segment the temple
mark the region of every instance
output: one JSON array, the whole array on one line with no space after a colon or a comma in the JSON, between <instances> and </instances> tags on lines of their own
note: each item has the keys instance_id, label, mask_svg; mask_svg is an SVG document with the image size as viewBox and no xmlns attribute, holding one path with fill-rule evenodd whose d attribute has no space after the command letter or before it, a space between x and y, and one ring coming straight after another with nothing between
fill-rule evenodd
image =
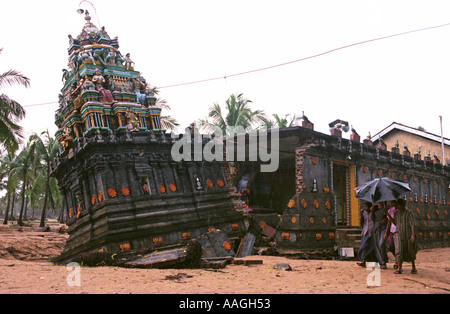
<instances>
[{"instance_id":1,"label":"temple","mask_svg":"<svg viewBox=\"0 0 450 314\"><path fill-rule=\"evenodd\" d=\"M100 30L92 23L88 12L86 12L86 23L78 37L69 36L69 70L63 70L63 86L60 96L60 106L56 113L57 135L60 146L60 153L52 164L50 173L57 178L64 199L69 237L62 253L54 262L63 263L73 260L78 254L96 252L113 253L117 252L151 250L182 245L194 238L216 230L226 233L224 248L232 253L234 242L242 236L245 228L243 218L235 209L224 174L223 162L193 161L174 161L171 156L172 144L178 140L163 130L160 119L161 109L156 100L155 92L136 69L129 53L124 56L120 52L117 38L111 39L103 26ZM200 139L200 143L193 141L191 145L206 145L207 141Z\"/></svg>"},{"instance_id":2,"label":"temple","mask_svg":"<svg viewBox=\"0 0 450 314\"><path fill-rule=\"evenodd\" d=\"M67 262L83 252L102 252L111 253L144 249L155 250L181 245L216 230L224 231L228 238L217 246L231 256L243 249L249 254L259 253L258 247L269 245L280 254L325 251L335 255L338 247L358 249L360 233L359 218L362 202L355 197L354 188L377 177L388 177L408 183L413 191L404 196L409 209L414 212L420 247L448 246L450 237L449 197L450 171L447 163L411 155L405 142L403 153L396 144L390 152L382 141L374 142L370 136L361 142L360 137L349 123L340 119L330 122L330 135L314 131L314 124L303 115L302 126L276 130L278 145L269 148L279 155L279 167L273 172L261 172L262 166L266 161L248 161L232 158L225 161L207 161L195 154L217 139L199 136L188 142L192 149L188 157L176 162L171 154L172 149L183 137L166 134L160 121L161 108L158 104L155 91L137 70L129 52L124 56L120 51L117 37L111 39L104 27L97 29L86 11L86 23L76 39L69 34L69 70L63 70L64 85L60 95L60 107L56 113L57 135L61 152L51 166L51 172L58 180L67 213L69 238L58 262ZM261 143L260 134L246 134L245 157L255 150L251 143ZM239 138L223 144L235 145L233 152L237 154ZM349 139L342 138L342 132L353 131ZM233 193L241 196L240 200L233 199Z\"/></svg>"}]
</instances>

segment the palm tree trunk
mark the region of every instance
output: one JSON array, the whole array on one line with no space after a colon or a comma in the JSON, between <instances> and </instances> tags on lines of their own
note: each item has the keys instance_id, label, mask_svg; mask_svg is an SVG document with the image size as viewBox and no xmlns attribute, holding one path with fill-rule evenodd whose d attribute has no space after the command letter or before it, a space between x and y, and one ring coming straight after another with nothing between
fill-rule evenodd
<instances>
[{"instance_id":1,"label":"palm tree trunk","mask_svg":"<svg viewBox=\"0 0 450 314\"><path fill-rule=\"evenodd\" d=\"M50 184L49 187L49 197L50 205L52 209L56 210L56 208L52 192L50 188Z\"/></svg>"},{"instance_id":2,"label":"palm tree trunk","mask_svg":"<svg viewBox=\"0 0 450 314\"><path fill-rule=\"evenodd\" d=\"M26 196L25 203L24 215L23 219L26 220L27 220L27 212L29 199L28 196Z\"/></svg>"},{"instance_id":3,"label":"palm tree trunk","mask_svg":"<svg viewBox=\"0 0 450 314\"><path fill-rule=\"evenodd\" d=\"M49 197L50 185L49 180L50 182L50 165L48 162L47 167L47 171L46 186L44 203L42 211L41 219L40 223L40 227L44 227L45 225L46 214L47 202Z\"/></svg>"},{"instance_id":4,"label":"palm tree trunk","mask_svg":"<svg viewBox=\"0 0 450 314\"><path fill-rule=\"evenodd\" d=\"M10 192L6 193L8 194L7 206L6 208L5 215L3 223L4 224L6 225L8 222L8 217L10 205L11 198L11 194Z\"/></svg>"},{"instance_id":5,"label":"palm tree trunk","mask_svg":"<svg viewBox=\"0 0 450 314\"><path fill-rule=\"evenodd\" d=\"M12 201L10 218L8 219L12 220L15 220L14 213L15 202L16 198L15 189L13 190Z\"/></svg>"},{"instance_id":6,"label":"palm tree trunk","mask_svg":"<svg viewBox=\"0 0 450 314\"><path fill-rule=\"evenodd\" d=\"M58 220L60 223L64 223L64 211L63 206L60 211L59 217Z\"/></svg>"},{"instance_id":7,"label":"palm tree trunk","mask_svg":"<svg viewBox=\"0 0 450 314\"><path fill-rule=\"evenodd\" d=\"M21 204L19 217L18 221L18 225L22 226L24 225L22 220L24 208L25 198L26 180L26 172L24 172L23 183L21 195Z\"/></svg>"},{"instance_id":8,"label":"palm tree trunk","mask_svg":"<svg viewBox=\"0 0 450 314\"><path fill-rule=\"evenodd\" d=\"M47 189L46 187L46 191L45 195L43 208L42 210L40 223L39 227L43 227L45 226L46 214L47 202L48 196Z\"/></svg>"}]
</instances>

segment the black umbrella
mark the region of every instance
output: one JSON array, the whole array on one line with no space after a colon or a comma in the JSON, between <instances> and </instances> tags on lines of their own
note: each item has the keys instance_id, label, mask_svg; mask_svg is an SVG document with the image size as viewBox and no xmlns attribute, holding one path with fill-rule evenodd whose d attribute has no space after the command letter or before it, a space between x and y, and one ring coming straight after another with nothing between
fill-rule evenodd
<instances>
[{"instance_id":1,"label":"black umbrella","mask_svg":"<svg viewBox=\"0 0 450 314\"><path fill-rule=\"evenodd\" d=\"M390 201L395 200L404 195L411 190L409 184L384 177L385 178L378 178L371 181L365 183L359 187L355 188L356 194L356 198L364 200L375 203L386 201Z\"/></svg>"}]
</instances>

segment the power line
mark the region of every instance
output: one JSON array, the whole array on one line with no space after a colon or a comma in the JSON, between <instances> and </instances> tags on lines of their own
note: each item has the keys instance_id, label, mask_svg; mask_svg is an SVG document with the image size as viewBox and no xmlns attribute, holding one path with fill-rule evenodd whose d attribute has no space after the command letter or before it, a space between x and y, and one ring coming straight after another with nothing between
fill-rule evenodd
<instances>
[{"instance_id":1,"label":"power line","mask_svg":"<svg viewBox=\"0 0 450 314\"><path fill-rule=\"evenodd\" d=\"M160 89L169 88L203 83L211 81L220 80L232 77L235 77L268 70L280 67L289 65L311 59L323 56L337 51L356 46L386 39L428 30L433 29L449 26L450 23L443 24L429 27L427 27L413 30L394 34L376 38L363 41L343 46L336 48L317 54L299 59L266 67L261 68L238 73L205 79L194 81L176 84L159 87L157 88ZM22 107L25 107L39 106L51 104L55 104L58 102L51 102L49 103L38 104L32 105L26 105Z\"/></svg>"},{"instance_id":2,"label":"power line","mask_svg":"<svg viewBox=\"0 0 450 314\"><path fill-rule=\"evenodd\" d=\"M157 87L160 89L200 83L232 77L244 75L256 72L263 71L296 63L310 59L312 59L344 49L355 46L390 38L417 32L448 26L450 25L450 23L434 26L413 30L390 35L368 40L355 43L343 46L336 48L314 55L296 60L291 61L275 65L248 71L229 75L196 81L165 86L161 87Z\"/></svg>"},{"instance_id":3,"label":"power line","mask_svg":"<svg viewBox=\"0 0 450 314\"><path fill-rule=\"evenodd\" d=\"M35 104L29 105L25 105L21 107L33 107L47 105L52 104L56 104L59 102L49 102L47 103Z\"/></svg>"}]
</instances>

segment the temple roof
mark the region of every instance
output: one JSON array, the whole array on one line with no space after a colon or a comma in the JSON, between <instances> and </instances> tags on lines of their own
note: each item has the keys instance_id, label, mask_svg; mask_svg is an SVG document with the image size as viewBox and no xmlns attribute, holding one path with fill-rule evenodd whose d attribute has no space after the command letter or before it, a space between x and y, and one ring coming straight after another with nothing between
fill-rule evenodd
<instances>
[{"instance_id":1,"label":"temple roof","mask_svg":"<svg viewBox=\"0 0 450 314\"><path fill-rule=\"evenodd\" d=\"M118 52L119 45L118 44L118 38L116 37L112 39L110 37L106 31L104 26L99 29L96 25L91 22L91 16L89 15L89 11L85 10L85 18L86 22L83 27L80 33L75 37L71 35L68 36L70 45L69 50L68 48L69 58L70 58L82 47L86 49L95 48L104 48L113 49Z\"/></svg>"}]
</instances>

